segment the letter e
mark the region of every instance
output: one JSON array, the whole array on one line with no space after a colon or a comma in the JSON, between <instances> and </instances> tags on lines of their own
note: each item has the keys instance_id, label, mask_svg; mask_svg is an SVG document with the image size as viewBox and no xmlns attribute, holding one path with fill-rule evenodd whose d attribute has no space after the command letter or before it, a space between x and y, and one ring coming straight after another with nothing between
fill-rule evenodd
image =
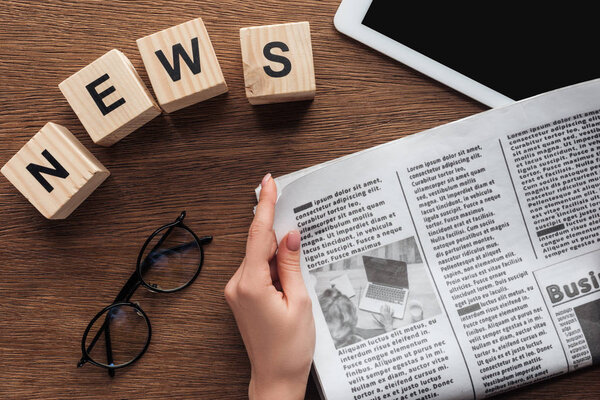
<instances>
[{"instance_id":1,"label":"letter e","mask_svg":"<svg viewBox=\"0 0 600 400\"><path fill-rule=\"evenodd\" d=\"M105 73L104 75L103 75L86 86L86 88L103 115L104 117L112 111L125 103L125 99L121 98L108 106L104 103L103 98L108 96L116 90L114 86L111 86L105 90L100 93L96 92L96 87L109 79L109 75Z\"/></svg>"}]
</instances>

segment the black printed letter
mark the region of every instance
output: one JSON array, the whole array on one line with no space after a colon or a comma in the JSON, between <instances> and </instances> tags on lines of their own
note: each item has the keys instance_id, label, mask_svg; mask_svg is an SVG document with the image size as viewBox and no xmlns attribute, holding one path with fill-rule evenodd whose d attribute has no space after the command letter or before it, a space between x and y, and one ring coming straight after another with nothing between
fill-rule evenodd
<instances>
[{"instance_id":1,"label":"black printed letter","mask_svg":"<svg viewBox=\"0 0 600 400\"><path fill-rule=\"evenodd\" d=\"M86 84L86 88L102 113L105 116L112 111L120 106L125 103L125 99L121 98L110 105L106 106L103 101L103 98L108 96L116 90L113 85L100 93L96 92L96 87L109 79L109 74L104 74L99 78L87 85Z\"/></svg>"},{"instance_id":2,"label":"black printed letter","mask_svg":"<svg viewBox=\"0 0 600 400\"><path fill-rule=\"evenodd\" d=\"M289 51L288 47L285 43L281 42L271 42L266 44L263 50L263 54L265 58L271 61L276 62L283 64L283 68L279 71L274 71L268 66L263 67L265 71L269 76L277 78L280 77L284 77L290 73L291 69L291 63L289 59L285 57L280 55L272 54L271 51L274 48L278 48L285 52Z\"/></svg>"},{"instance_id":3,"label":"black printed letter","mask_svg":"<svg viewBox=\"0 0 600 400\"><path fill-rule=\"evenodd\" d=\"M53 191L53 187L41 174L43 173L49 175L58 177L63 179L69 176L68 171L52 156L48 150L44 150L42 154L50 163L54 169L31 163L25 167L45 189L49 193Z\"/></svg>"},{"instance_id":4,"label":"black printed letter","mask_svg":"<svg viewBox=\"0 0 600 400\"><path fill-rule=\"evenodd\" d=\"M173 65L172 67L161 50L156 51L155 53L161 63L174 82L180 80L181 78L180 64L179 57L181 57L193 73L195 75L201 72L201 68L198 44L198 38L196 37L191 40L193 56L193 62L180 43L178 43L172 46L173 61Z\"/></svg>"}]
</instances>

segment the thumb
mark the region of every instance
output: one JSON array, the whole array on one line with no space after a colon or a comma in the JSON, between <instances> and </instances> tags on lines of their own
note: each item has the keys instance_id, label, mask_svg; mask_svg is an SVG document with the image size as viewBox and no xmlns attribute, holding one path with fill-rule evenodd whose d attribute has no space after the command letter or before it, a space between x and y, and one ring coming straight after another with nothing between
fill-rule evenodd
<instances>
[{"instance_id":1,"label":"thumb","mask_svg":"<svg viewBox=\"0 0 600 400\"><path fill-rule=\"evenodd\" d=\"M279 245L277 256L277 267L279 278L284 294L292 301L299 296L307 294L300 268L300 233L294 230L289 232L282 240Z\"/></svg>"}]
</instances>

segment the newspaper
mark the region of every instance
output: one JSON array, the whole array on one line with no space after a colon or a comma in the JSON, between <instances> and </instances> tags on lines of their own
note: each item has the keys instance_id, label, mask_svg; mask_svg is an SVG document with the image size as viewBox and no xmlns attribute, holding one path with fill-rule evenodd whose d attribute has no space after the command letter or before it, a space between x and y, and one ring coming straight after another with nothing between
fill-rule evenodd
<instances>
[{"instance_id":1,"label":"newspaper","mask_svg":"<svg viewBox=\"0 0 600 400\"><path fill-rule=\"evenodd\" d=\"M274 228L279 240L291 229L299 229L302 236L301 264L304 278L312 299L317 335L314 365L325 399L476 399L488 397L600 362L600 194L599 185L600 79L537 96L416 134L278 180L279 194Z\"/></svg>"}]
</instances>

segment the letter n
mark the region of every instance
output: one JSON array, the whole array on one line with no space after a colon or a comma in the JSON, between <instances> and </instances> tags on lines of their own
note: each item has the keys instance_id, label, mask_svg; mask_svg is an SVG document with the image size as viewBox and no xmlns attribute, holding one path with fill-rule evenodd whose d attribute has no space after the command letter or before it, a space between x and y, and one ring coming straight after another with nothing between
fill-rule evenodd
<instances>
[{"instance_id":1,"label":"letter n","mask_svg":"<svg viewBox=\"0 0 600 400\"><path fill-rule=\"evenodd\" d=\"M42 154L46 159L52 165L53 169L48 167L30 163L26 168L34 177L46 190L49 193L53 191L53 186L41 175L44 174L61 178L65 178L69 176L69 172L52 156L48 150L44 150Z\"/></svg>"},{"instance_id":2,"label":"letter n","mask_svg":"<svg viewBox=\"0 0 600 400\"><path fill-rule=\"evenodd\" d=\"M198 43L198 38L196 37L191 39L193 61L189 56L180 43L178 43L172 46L173 62L172 67L161 49L154 52L157 57L173 81L175 82L181 80L180 57L185 62L192 72L195 75L201 72L201 67Z\"/></svg>"}]
</instances>

